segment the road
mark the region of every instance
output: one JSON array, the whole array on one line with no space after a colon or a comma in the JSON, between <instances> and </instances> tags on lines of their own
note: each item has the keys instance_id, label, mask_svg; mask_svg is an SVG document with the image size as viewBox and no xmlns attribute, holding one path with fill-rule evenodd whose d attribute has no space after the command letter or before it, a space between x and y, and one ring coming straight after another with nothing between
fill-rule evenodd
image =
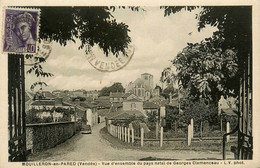
<instances>
[{"instance_id":1,"label":"road","mask_svg":"<svg viewBox=\"0 0 260 168\"><path fill-rule=\"evenodd\" d=\"M102 138L99 133L100 129L104 127L104 123L92 127L92 134L78 134L73 137L65 142L53 148L35 155L29 156L28 160L31 161L137 161L143 158L152 157L168 159L179 159L183 160L188 159L221 159L223 155L219 152L212 152L190 151L159 151L155 152L127 149L118 149L111 147L110 143ZM232 154L227 152L227 158L232 158Z\"/></svg>"}]
</instances>

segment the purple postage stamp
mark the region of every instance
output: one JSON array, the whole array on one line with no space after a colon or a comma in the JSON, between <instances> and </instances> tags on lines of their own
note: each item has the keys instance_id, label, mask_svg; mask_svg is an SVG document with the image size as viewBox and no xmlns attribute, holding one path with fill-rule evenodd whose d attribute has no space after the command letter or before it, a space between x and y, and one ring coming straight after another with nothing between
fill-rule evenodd
<instances>
[{"instance_id":1,"label":"purple postage stamp","mask_svg":"<svg viewBox=\"0 0 260 168\"><path fill-rule=\"evenodd\" d=\"M4 35L4 39L3 52L11 53L28 54L32 54L36 53L37 49L38 30L39 20L39 16L40 12L39 10L14 8L15 9L5 9Z\"/></svg>"}]
</instances>

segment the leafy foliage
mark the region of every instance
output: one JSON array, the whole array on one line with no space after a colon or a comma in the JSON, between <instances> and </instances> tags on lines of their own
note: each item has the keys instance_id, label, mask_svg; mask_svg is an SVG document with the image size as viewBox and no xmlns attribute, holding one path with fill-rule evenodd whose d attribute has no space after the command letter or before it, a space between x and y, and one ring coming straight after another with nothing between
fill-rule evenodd
<instances>
[{"instance_id":1,"label":"leafy foliage","mask_svg":"<svg viewBox=\"0 0 260 168\"><path fill-rule=\"evenodd\" d=\"M48 86L45 82L37 81L35 82L31 85L30 89L33 91L36 86L41 86L41 88L44 84L44 86ZM40 97L40 99L41 99L41 98Z\"/></svg>"},{"instance_id":2,"label":"leafy foliage","mask_svg":"<svg viewBox=\"0 0 260 168\"><path fill-rule=\"evenodd\" d=\"M79 97L72 98L72 100L73 102L77 100L81 101L85 101L86 99L87 98L83 97L77 96Z\"/></svg>"},{"instance_id":3,"label":"leafy foliage","mask_svg":"<svg viewBox=\"0 0 260 168\"><path fill-rule=\"evenodd\" d=\"M161 75L160 80L161 82L166 84L167 87L171 87L175 84L177 80L176 76L173 72L171 68L172 67L168 67L164 69Z\"/></svg>"},{"instance_id":4,"label":"leafy foliage","mask_svg":"<svg viewBox=\"0 0 260 168\"><path fill-rule=\"evenodd\" d=\"M179 109L175 107L167 106L166 107L166 117L167 129L171 128L175 128L175 132L177 127L180 128L182 128L186 126L182 121L181 117L183 116L180 114L179 113Z\"/></svg>"},{"instance_id":5,"label":"leafy foliage","mask_svg":"<svg viewBox=\"0 0 260 168\"><path fill-rule=\"evenodd\" d=\"M117 56L120 51L127 56L124 49L127 49L131 39L128 34L129 30L127 25L124 23L118 23L114 18L110 12L116 9L115 7L36 7L41 9L40 22L40 33L39 31L40 40L46 39L57 42L61 45L66 46L68 41L76 42L76 39L79 39L81 43L79 49L85 48L85 53L89 52L91 47L97 45L103 50L106 55L110 52ZM39 76L46 77L50 77L54 75L43 71L41 64L45 62L45 58L37 57L34 59L38 59L39 63L30 68L27 73L34 73L38 78ZM43 82L39 81L32 84L31 89L32 90L38 85L42 86ZM140 7L128 7L133 11L139 11ZM33 55L26 55L26 58L29 58ZM123 5L121 8L125 8Z\"/></svg>"},{"instance_id":6,"label":"leafy foliage","mask_svg":"<svg viewBox=\"0 0 260 168\"><path fill-rule=\"evenodd\" d=\"M219 48L223 50L222 54L233 55L232 53L236 53L236 58L234 64L230 63L226 68L229 73L233 73L230 68L234 67L237 63L237 74L234 76L231 74L227 74L227 77L233 76L230 80L227 80L219 86L221 91L221 87L225 92L227 88L234 89L236 95L238 95L239 89L238 87L239 79L244 69L243 63L247 57L247 55L251 55L252 53L252 7L248 6L218 6L202 6L200 14L196 15L196 19L198 19L198 31L201 31L207 25L216 26L218 29L211 38L206 39L200 46L205 46L210 49L210 53L212 54L216 53ZM171 7L162 7L165 11L165 16L184 10L191 11L200 7L193 6L187 7L173 6ZM202 80L200 89L207 91L211 90L214 87L208 88L209 85L208 80L204 80L204 77L195 76ZM209 68L212 66L211 63L208 64L205 62ZM187 81L184 77L182 81ZM187 49L189 49L190 45L189 43ZM196 67L193 71L197 71ZM211 74L209 77L213 78ZM195 60L193 63L197 63ZM224 63L222 67L226 65ZM183 73L187 73L184 70ZM195 90L192 87L191 90Z\"/></svg>"},{"instance_id":7,"label":"leafy foliage","mask_svg":"<svg viewBox=\"0 0 260 168\"><path fill-rule=\"evenodd\" d=\"M161 94L164 98L169 99L169 94L173 94L172 95L173 98L177 98L178 96L177 91L178 93L177 89L176 89L172 86L168 86L167 88L163 90Z\"/></svg>"},{"instance_id":8,"label":"leafy foliage","mask_svg":"<svg viewBox=\"0 0 260 168\"><path fill-rule=\"evenodd\" d=\"M189 43L188 46L183 49L172 62L176 66L177 70L177 77L182 87L188 90L189 94L194 96L196 99L203 98L214 102L218 101L221 95L228 95L230 87L225 84L235 79L238 68L236 57L236 53L232 50L228 49L224 51L220 48L216 48L212 47L211 42L204 41L199 44L193 44Z\"/></svg>"},{"instance_id":9,"label":"leafy foliage","mask_svg":"<svg viewBox=\"0 0 260 168\"><path fill-rule=\"evenodd\" d=\"M235 115L233 115L231 116L224 113L222 115L223 128L227 127L226 126L226 123L229 122L230 122L230 126L231 130L235 128L237 126L238 122L238 117Z\"/></svg>"},{"instance_id":10,"label":"leafy foliage","mask_svg":"<svg viewBox=\"0 0 260 168\"><path fill-rule=\"evenodd\" d=\"M33 109L29 110L26 114L26 122L27 124L42 123L49 123L53 121L53 118L51 117L46 117L42 118L38 117L37 113L42 112L44 111L42 110ZM52 113L53 112L52 110L48 110L48 112Z\"/></svg>"},{"instance_id":11,"label":"leafy foliage","mask_svg":"<svg viewBox=\"0 0 260 168\"><path fill-rule=\"evenodd\" d=\"M53 115L54 110L56 112L64 114L62 115L64 116L57 121L59 122L70 121L71 119L71 115L74 114L74 110L70 109L60 108L62 107L56 107L58 108L53 107L52 109L45 109L47 108L39 109L35 109L33 108L26 112L26 122L27 124L44 123L49 123L54 122ZM39 117L39 114L45 112L50 113L50 116L48 117L42 117L44 118Z\"/></svg>"},{"instance_id":12,"label":"leafy foliage","mask_svg":"<svg viewBox=\"0 0 260 168\"><path fill-rule=\"evenodd\" d=\"M131 124L132 122L134 129L136 129L135 126L138 125L139 127L139 123L144 123L145 121L144 117L142 116L136 116L132 115L134 116L128 117L130 118L125 120L121 120L117 119L112 121L111 124L118 126L129 126L130 122Z\"/></svg>"},{"instance_id":13,"label":"leafy foliage","mask_svg":"<svg viewBox=\"0 0 260 168\"><path fill-rule=\"evenodd\" d=\"M184 112L182 117L185 123L190 124L191 117L192 119L193 117L195 131L200 131L202 137L203 127L206 124L214 125L218 124L213 122L215 121L214 119L218 114L217 106L216 106L213 104L206 104L205 101L198 101L194 102L194 101L187 100L186 105L185 105L183 110Z\"/></svg>"},{"instance_id":14,"label":"leafy foliage","mask_svg":"<svg viewBox=\"0 0 260 168\"><path fill-rule=\"evenodd\" d=\"M156 125L157 115L156 113L147 113L147 125L150 130L152 130L152 131L156 129Z\"/></svg>"},{"instance_id":15,"label":"leafy foliage","mask_svg":"<svg viewBox=\"0 0 260 168\"><path fill-rule=\"evenodd\" d=\"M115 83L111 86L110 87L106 87L102 88L100 92L100 96L109 96L110 94L110 92L124 92L125 90L121 83L117 82Z\"/></svg>"},{"instance_id":16,"label":"leafy foliage","mask_svg":"<svg viewBox=\"0 0 260 168\"><path fill-rule=\"evenodd\" d=\"M45 39L49 38L65 46L69 40L75 42L75 39L79 39L81 42L80 49L88 45L92 47L96 43L107 55L110 51L111 53L116 54L121 51L121 52L125 53L125 50L131 41L130 37L128 35L129 30L127 25L124 23L117 23L110 12L110 7L46 7L41 7L41 15L40 38Z\"/></svg>"},{"instance_id":17,"label":"leafy foliage","mask_svg":"<svg viewBox=\"0 0 260 168\"><path fill-rule=\"evenodd\" d=\"M33 66L28 69L26 73L29 74L30 74L34 73L36 77L45 77L43 78L47 77L50 77L55 76L51 73L47 72L44 71L42 66L41 64L45 62L46 62L45 58L41 57L34 57L37 63L38 61L38 63L33 65ZM43 82L40 80L35 82L31 85L30 89L33 91L36 86L40 86L42 89L42 86L49 86L44 82ZM25 55L25 59L26 58L28 59L32 57L32 55Z\"/></svg>"}]
</instances>

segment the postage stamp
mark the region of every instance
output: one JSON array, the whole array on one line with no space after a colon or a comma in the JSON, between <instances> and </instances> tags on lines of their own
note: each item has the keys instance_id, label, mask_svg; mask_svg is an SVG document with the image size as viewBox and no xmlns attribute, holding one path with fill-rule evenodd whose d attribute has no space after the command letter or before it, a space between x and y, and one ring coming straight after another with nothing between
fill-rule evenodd
<instances>
[{"instance_id":1,"label":"postage stamp","mask_svg":"<svg viewBox=\"0 0 260 168\"><path fill-rule=\"evenodd\" d=\"M135 48L133 44L130 44L126 50L126 55L122 54L124 53L119 53L117 57L111 53L106 56L105 55L101 50L96 47L93 47L90 52L89 51L86 55L88 62L96 69L103 72L111 72L119 70L126 66L130 61L132 57L134 54Z\"/></svg>"},{"instance_id":2,"label":"postage stamp","mask_svg":"<svg viewBox=\"0 0 260 168\"><path fill-rule=\"evenodd\" d=\"M6 9L5 10L4 35L4 39L3 52L10 53L17 53L21 54L21 53L25 54L28 53L32 54L36 53L37 47L38 32L39 18L40 11L36 9L14 8L8 8Z\"/></svg>"},{"instance_id":3,"label":"postage stamp","mask_svg":"<svg viewBox=\"0 0 260 168\"><path fill-rule=\"evenodd\" d=\"M25 65L31 66L36 64L42 62L42 59L46 60L50 55L52 50L52 40L51 42L48 38L47 40L42 40L38 45L36 53L34 55L30 54L28 54L24 57L26 57L25 61Z\"/></svg>"}]
</instances>

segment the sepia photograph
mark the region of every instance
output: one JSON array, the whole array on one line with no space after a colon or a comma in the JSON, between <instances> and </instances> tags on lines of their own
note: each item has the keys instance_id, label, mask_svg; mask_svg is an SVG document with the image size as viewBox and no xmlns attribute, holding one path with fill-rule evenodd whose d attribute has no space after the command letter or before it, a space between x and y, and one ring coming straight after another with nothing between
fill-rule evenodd
<instances>
[{"instance_id":1,"label":"sepia photograph","mask_svg":"<svg viewBox=\"0 0 260 168\"><path fill-rule=\"evenodd\" d=\"M144 166L165 166L206 165L210 166L245 165L244 159L253 161L255 145L253 118L253 38L252 33L253 9L251 5L205 6L188 6L8 6L2 7L2 54L6 55L7 64L6 109L1 107L1 111L6 113L8 145L8 158L0 158L9 162L21 162L23 166L123 166L137 166L136 161Z\"/></svg>"}]
</instances>

